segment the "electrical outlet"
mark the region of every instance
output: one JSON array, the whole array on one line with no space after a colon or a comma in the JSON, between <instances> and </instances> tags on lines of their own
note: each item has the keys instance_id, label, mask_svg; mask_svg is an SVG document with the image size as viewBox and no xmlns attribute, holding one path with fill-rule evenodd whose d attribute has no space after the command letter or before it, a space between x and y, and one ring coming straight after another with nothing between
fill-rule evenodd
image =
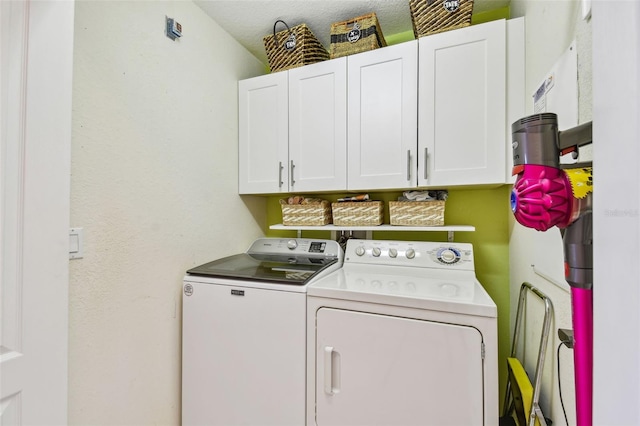
<instances>
[{"instance_id":1,"label":"electrical outlet","mask_svg":"<svg viewBox=\"0 0 640 426\"><path fill-rule=\"evenodd\" d=\"M591 16L591 0L583 0L581 1L582 11L582 16L583 20L588 20Z\"/></svg>"},{"instance_id":2,"label":"electrical outlet","mask_svg":"<svg viewBox=\"0 0 640 426\"><path fill-rule=\"evenodd\" d=\"M558 329L558 336L561 342L567 346L568 348L572 349L574 344L573 331L574 330L568 329Z\"/></svg>"}]
</instances>

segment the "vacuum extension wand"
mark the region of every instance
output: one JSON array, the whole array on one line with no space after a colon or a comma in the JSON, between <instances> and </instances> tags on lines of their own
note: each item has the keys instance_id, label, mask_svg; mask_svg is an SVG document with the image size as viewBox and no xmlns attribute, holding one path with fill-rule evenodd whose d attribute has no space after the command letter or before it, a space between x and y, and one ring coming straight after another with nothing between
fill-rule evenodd
<instances>
[{"instance_id":1,"label":"vacuum extension wand","mask_svg":"<svg viewBox=\"0 0 640 426\"><path fill-rule=\"evenodd\" d=\"M557 116L551 113L541 113L520 119L512 124L514 172L517 177L511 195L511 206L516 220L524 226L544 231L554 226L560 228L563 238L565 277L571 288L572 319L574 334L574 358L576 401L577 426L592 426L593 352L593 296L592 193L592 163L584 163L560 166L560 156L578 151L578 147L592 143L592 122L587 123L562 132L558 131Z\"/></svg>"}]
</instances>

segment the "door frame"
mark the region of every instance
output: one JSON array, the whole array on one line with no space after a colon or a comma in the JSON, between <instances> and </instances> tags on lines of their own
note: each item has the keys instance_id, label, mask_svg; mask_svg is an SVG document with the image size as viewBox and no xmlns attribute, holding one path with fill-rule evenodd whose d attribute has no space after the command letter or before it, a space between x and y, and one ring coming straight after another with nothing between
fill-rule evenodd
<instances>
[{"instance_id":1,"label":"door frame","mask_svg":"<svg viewBox=\"0 0 640 426\"><path fill-rule=\"evenodd\" d=\"M2 340L0 398L1 424L67 424L68 282L70 195L71 108L72 92L74 1L3 1L0 12L2 37L1 145L0 202L0 249L2 301Z\"/></svg>"}]
</instances>

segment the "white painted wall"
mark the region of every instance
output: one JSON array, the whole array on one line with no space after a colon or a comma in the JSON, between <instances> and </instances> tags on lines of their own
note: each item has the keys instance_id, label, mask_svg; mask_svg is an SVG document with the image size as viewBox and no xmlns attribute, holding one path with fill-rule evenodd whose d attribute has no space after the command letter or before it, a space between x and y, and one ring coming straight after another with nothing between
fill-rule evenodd
<instances>
[{"instance_id":1,"label":"white painted wall","mask_svg":"<svg viewBox=\"0 0 640 426\"><path fill-rule=\"evenodd\" d=\"M244 251L253 239L264 234L265 199L237 196L237 80L264 73L263 66L191 2L111 1L80 1L76 2L71 185L71 226L84 228L85 258L70 261L69 316L69 424L164 425L180 423L181 280L186 269L224 255ZM164 36L165 14L182 23L184 37L174 42Z\"/></svg>"},{"instance_id":2,"label":"white painted wall","mask_svg":"<svg viewBox=\"0 0 640 426\"><path fill-rule=\"evenodd\" d=\"M575 38L577 42L579 97L579 123L590 121L592 116L591 75L591 22L581 19L581 2L574 0L557 1L513 0L511 4L511 17L525 16L526 33L526 80L527 114L533 114L533 104L530 96ZM559 343L557 336L557 328L571 328L571 305L569 293L534 272L531 266L535 257L536 246L532 240L537 231L523 227L511 218L510 267L512 317L511 323L513 328L520 285L524 281L528 281L550 297L554 306L555 317L551 327L551 335L547 352L541 394L541 406L545 416L553 420L554 424L565 424L558 392L556 350ZM527 307L525 366L533 379L538 351L543 314L543 305L537 298L533 297ZM562 392L569 424L575 424L575 400L572 351L564 347L560 352Z\"/></svg>"}]
</instances>

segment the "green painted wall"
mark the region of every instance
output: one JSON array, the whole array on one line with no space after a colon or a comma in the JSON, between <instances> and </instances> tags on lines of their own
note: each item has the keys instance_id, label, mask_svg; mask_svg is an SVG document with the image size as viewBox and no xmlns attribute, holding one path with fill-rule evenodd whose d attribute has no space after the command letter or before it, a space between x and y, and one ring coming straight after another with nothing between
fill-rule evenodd
<instances>
[{"instance_id":1,"label":"green painted wall","mask_svg":"<svg viewBox=\"0 0 640 426\"><path fill-rule=\"evenodd\" d=\"M474 13L472 16L472 25L488 22L501 19L510 19L510 8L511 7L507 6L502 8L479 13Z\"/></svg>"},{"instance_id":2,"label":"green painted wall","mask_svg":"<svg viewBox=\"0 0 640 426\"><path fill-rule=\"evenodd\" d=\"M445 208L445 225L471 225L476 227L476 232L458 232L453 236L456 242L472 243L474 247L476 275L498 307L499 367L500 377L500 402L502 402L506 380L506 360L510 351L510 329L509 325L510 311L509 282L509 237L508 220L511 213L509 205L510 186L506 185L495 189L479 189L449 190L449 196ZM425 241L447 241L447 232L425 232L379 231L373 233L373 239ZM279 201L281 197L272 195L267 202L267 226L282 223L282 216ZM370 193L371 199L385 201L385 223L389 223L387 202L397 199L401 192ZM296 237L296 231L267 230L266 235L270 237ZM330 231L304 231L301 236L312 238L330 238ZM346 194L314 194L313 196L333 201Z\"/></svg>"}]
</instances>

